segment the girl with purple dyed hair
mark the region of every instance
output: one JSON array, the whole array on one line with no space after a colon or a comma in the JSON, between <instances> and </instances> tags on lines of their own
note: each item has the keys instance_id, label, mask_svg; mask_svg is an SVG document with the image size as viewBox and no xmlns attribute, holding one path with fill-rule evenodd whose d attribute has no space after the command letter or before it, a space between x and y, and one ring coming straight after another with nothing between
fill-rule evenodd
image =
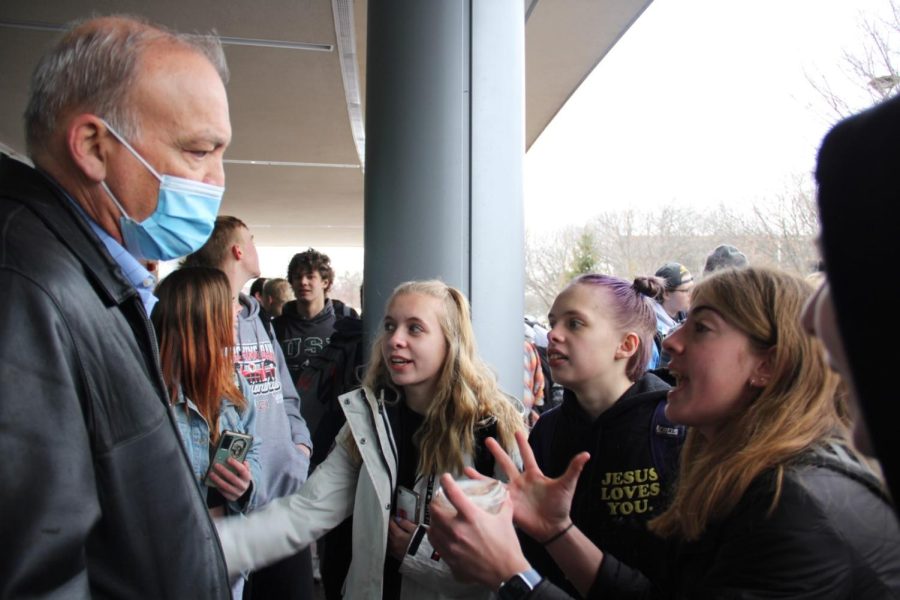
<instances>
[{"instance_id":1,"label":"girl with purple dyed hair","mask_svg":"<svg viewBox=\"0 0 900 600\"><path fill-rule=\"evenodd\" d=\"M665 420L664 411L669 385L655 375L646 371L656 329L656 317L653 304L665 285L658 278L640 277L631 282L607 275L587 274L574 279L556 298L549 314L548 356L553 379L565 388L563 404L543 414L528 438L538 465L547 477L561 477L574 457L586 451L591 455L579 479L570 510L572 522L597 545L643 571L652 573L663 560L664 543L647 530L647 522L665 510L685 431ZM523 549L530 564L544 576L577 597L577 592L548 553L557 535L538 540L523 535Z\"/></svg>"}]
</instances>

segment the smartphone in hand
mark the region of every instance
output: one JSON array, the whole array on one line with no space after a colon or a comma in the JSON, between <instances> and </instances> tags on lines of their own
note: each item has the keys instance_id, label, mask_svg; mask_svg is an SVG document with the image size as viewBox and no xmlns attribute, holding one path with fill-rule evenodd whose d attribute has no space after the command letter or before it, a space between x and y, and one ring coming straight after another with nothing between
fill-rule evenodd
<instances>
[{"instance_id":1,"label":"smartphone in hand","mask_svg":"<svg viewBox=\"0 0 900 600\"><path fill-rule=\"evenodd\" d=\"M229 457L233 457L239 462L243 462L250 449L253 438L254 437L250 435L227 430L222 432L211 460L210 465L203 479L204 486L212 487L216 487L209 477L214 468L215 464L222 464L231 471L234 472L227 462Z\"/></svg>"}]
</instances>

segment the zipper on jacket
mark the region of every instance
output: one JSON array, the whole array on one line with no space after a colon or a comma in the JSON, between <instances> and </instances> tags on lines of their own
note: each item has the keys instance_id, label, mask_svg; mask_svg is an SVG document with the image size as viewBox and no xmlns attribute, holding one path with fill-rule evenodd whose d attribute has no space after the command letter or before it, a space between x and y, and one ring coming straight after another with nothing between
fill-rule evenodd
<instances>
[{"instance_id":1,"label":"zipper on jacket","mask_svg":"<svg viewBox=\"0 0 900 600\"><path fill-rule=\"evenodd\" d=\"M392 453L394 457L394 461L399 470L399 455L389 418L387 416L384 410L384 406L382 402L379 402L379 412L383 421L384 421L390 444Z\"/></svg>"},{"instance_id":2,"label":"zipper on jacket","mask_svg":"<svg viewBox=\"0 0 900 600\"><path fill-rule=\"evenodd\" d=\"M393 494L396 487L396 483L385 452L382 446L381 438L378 434L378 428L375 419L375 415L371 411L367 411L372 422L371 424L381 450L380 455L389 476L391 483L391 503L393 503ZM399 463L397 451L394 442L392 430L384 412L382 403L376 399L378 406L378 411L385 425L388 438L390 442L391 451L394 458L395 470L399 470ZM363 391L364 397L367 392Z\"/></svg>"}]
</instances>

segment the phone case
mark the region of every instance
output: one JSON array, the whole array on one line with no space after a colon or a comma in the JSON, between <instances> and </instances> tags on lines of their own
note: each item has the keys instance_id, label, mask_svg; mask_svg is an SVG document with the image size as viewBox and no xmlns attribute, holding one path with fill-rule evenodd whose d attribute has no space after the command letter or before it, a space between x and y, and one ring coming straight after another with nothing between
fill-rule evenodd
<instances>
[{"instance_id":1,"label":"phone case","mask_svg":"<svg viewBox=\"0 0 900 600\"><path fill-rule=\"evenodd\" d=\"M421 499L419 494L402 486L398 486L397 489L395 504L396 506L395 515L414 523L418 523Z\"/></svg>"},{"instance_id":2,"label":"phone case","mask_svg":"<svg viewBox=\"0 0 900 600\"><path fill-rule=\"evenodd\" d=\"M210 467L204 477L203 484L209 487L217 487L209 480L209 476L215 464L223 464L231 470L227 463L227 459L231 457L235 458L238 462L243 462L252 444L253 436L245 434L226 430L222 432L210 463Z\"/></svg>"}]
</instances>

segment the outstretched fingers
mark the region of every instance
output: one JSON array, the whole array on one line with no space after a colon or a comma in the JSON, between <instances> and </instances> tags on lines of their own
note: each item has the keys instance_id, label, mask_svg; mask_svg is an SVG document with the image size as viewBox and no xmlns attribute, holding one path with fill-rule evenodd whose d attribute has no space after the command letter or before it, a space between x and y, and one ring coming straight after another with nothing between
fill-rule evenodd
<instances>
[{"instance_id":1,"label":"outstretched fingers","mask_svg":"<svg viewBox=\"0 0 900 600\"><path fill-rule=\"evenodd\" d=\"M574 488L585 465L590 460L590 454L587 452L582 452L572 458L564 474L559 479L562 484L567 488Z\"/></svg>"},{"instance_id":2,"label":"outstretched fingers","mask_svg":"<svg viewBox=\"0 0 900 600\"><path fill-rule=\"evenodd\" d=\"M533 451L528 443L528 439L524 432L518 430L515 434L516 441L519 449L523 464L523 470L526 472L536 471L540 472L540 469L537 464Z\"/></svg>"},{"instance_id":3,"label":"outstretched fingers","mask_svg":"<svg viewBox=\"0 0 900 600\"><path fill-rule=\"evenodd\" d=\"M472 467L464 467L463 474L470 479L487 481L493 478L491 478L482 474Z\"/></svg>"},{"instance_id":4,"label":"outstretched fingers","mask_svg":"<svg viewBox=\"0 0 900 600\"><path fill-rule=\"evenodd\" d=\"M519 469L511 458L497 441L494 438L490 437L486 439L485 443L493 456L496 463L500 465L507 478L508 481L513 481L519 474Z\"/></svg>"}]
</instances>

